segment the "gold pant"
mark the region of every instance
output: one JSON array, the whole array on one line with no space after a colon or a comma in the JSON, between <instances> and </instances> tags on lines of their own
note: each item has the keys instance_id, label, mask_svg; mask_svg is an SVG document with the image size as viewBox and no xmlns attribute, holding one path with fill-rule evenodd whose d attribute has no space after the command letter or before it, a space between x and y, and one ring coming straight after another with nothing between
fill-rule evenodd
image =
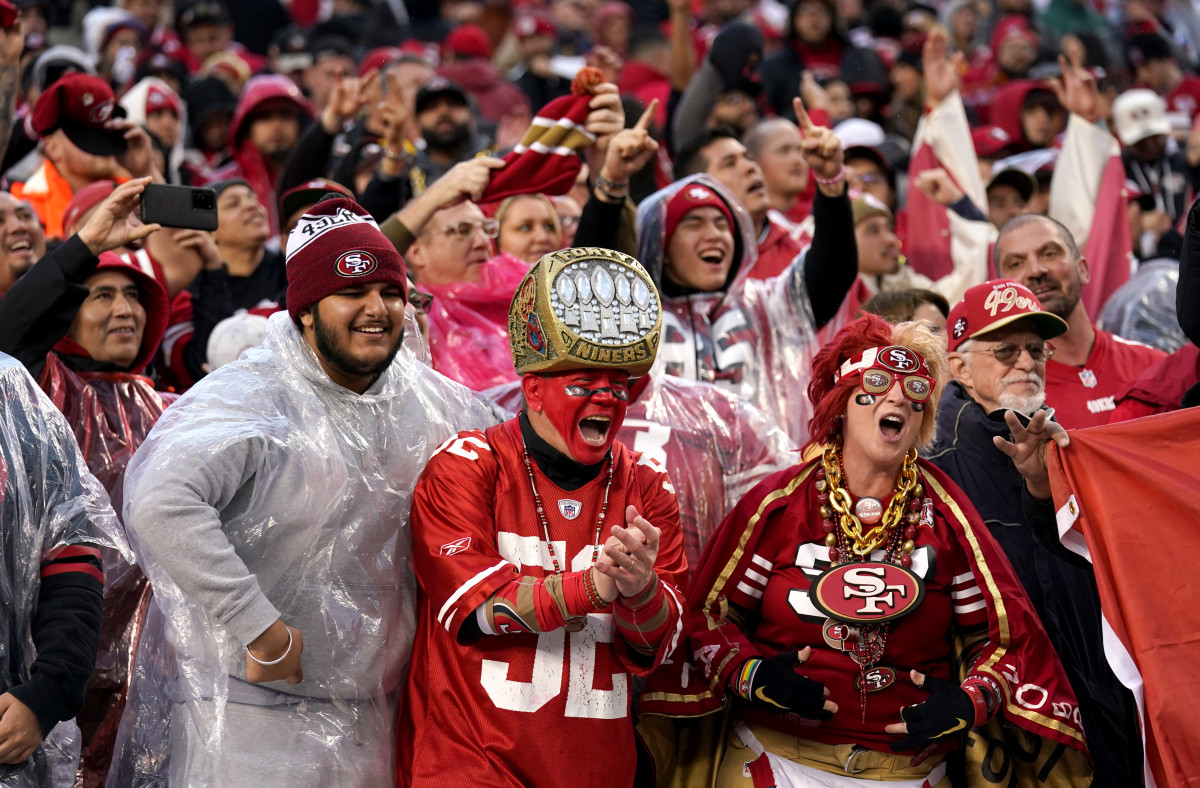
<instances>
[{"instance_id":1,"label":"gold pant","mask_svg":"<svg viewBox=\"0 0 1200 788\"><path fill-rule=\"evenodd\" d=\"M798 738L756 725L747 725L766 751L809 768L848 778L881 781L920 780L927 776L941 761L941 756L935 756L915 767L910 765L911 755L895 754L857 748L853 745L831 745ZM752 788L752 780L743 774L744 764L757 758L756 753L744 744L734 726L730 726L725 755L718 770L716 788ZM950 788L950 777L944 777L936 783L935 788ZM846 767L848 760L853 773L848 773Z\"/></svg>"}]
</instances>

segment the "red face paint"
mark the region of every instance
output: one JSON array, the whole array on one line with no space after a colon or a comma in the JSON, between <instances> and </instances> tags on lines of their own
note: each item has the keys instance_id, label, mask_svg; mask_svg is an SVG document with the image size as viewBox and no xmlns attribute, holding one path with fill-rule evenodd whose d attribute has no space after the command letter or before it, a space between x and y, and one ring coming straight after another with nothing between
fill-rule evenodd
<instances>
[{"instance_id":1,"label":"red face paint","mask_svg":"<svg viewBox=\"0 0 1200 788\"><path fill-rule=\"evenodd\" d=\"M581 464L588 465L598 463L606 456L624 419L628 405L628 374L620 370L579 370L539 376L543 379L541 410L562 438L571 457ZM537 410L537 403L529 403Z\"/></svg>"}]
</instances>

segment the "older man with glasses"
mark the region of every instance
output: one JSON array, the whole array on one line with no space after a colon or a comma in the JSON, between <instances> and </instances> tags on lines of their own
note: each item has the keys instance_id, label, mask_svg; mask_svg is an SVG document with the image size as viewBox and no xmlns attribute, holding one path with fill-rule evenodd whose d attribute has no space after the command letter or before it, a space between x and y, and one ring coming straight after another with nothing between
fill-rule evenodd
<instances>
[{"instance_id":1,"label":"older man with glasses","mask_svg":"<svg viewBox=\"0 0 1200 788\"><path fill-rule=\"evenodd\" d=\"M945 472L964 490L1011 562L1062 661L1077 697L1090 751L1096 763L1096 786L1141 786L1141 744L1134 699L1111 672L1104 655L1099 601L1092 568L1066 552L1058 541L1044 450L1051 438L1066 446L1066 432L1053 419L1054 411L1045 406L1046 369L1056 347L1049 340L1067 333L1068 322L1044 308L1032 291L1015 281L1000 279L970 287L948 317L949 369L954 379L946 387L938 414L938 435L926 458ZM1022 452L1015 447L1029 434L1045 436L1036 452Z\"/></svg>"}]
</instances>

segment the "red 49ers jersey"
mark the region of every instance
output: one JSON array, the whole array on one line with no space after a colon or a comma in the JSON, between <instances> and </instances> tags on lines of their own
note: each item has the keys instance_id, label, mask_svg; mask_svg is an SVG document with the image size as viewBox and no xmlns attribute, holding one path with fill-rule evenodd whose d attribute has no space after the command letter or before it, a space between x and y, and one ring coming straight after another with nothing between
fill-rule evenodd
<instances>
[{"instance_id":1,"label":"red 49ers jersey","mask_svg":"<svg viewBox=\"0 0 1200 788\"><path fill-rule=\"evenodd\" d=\"M1067 429L1083 428L1107 424L1116 405L1115 401L1146 368L1167 356L1163 351L1130 341L1097 329L1094 345L1084 367L1073 367L1051 359L1046 364L1046 404L1054 408L1056 420Z\"/></svg>"},{"instance_id":2,"label":"red 49ers jersey","mask_svg":"<svg viewBox=\"0 0 1200 788\"><path fill-rule=\"evenodd\" d=\"M636 662L606 610L588 615L586 627L579 632L507 633L460 645L458 631L487 598L518 575L542 578L553 573L553 564L538 516L523 456L523 443L516 418L484 432L464 432L444 444L428 463L414 494L412 513L415 571L422 589L418 625L399 728L399 785L484 788L504 786L632 785L636 758L630 709L633 688L629 673L646 674L654 666ZM612 524L623 524L625 507L631 503L662 532L656 569L667 596L671 622L654 661L656 666L677 647L682 636L682 595L677 588L687 573L675 499L668 477L617 442L612 447L613 474L602 543ZM532 465L558 563L566 571L580 571L592 565L597 521L608 473L573 491L563 491Z\"/></svg>"}]
</instances>

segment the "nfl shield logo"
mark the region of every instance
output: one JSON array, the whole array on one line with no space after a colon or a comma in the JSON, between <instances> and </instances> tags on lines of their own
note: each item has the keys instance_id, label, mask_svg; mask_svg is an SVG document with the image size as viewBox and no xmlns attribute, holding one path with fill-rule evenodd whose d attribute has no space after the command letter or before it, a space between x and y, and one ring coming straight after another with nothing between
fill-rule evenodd
<instances>
[{"instance_id":1,"label":"nfl shield logo","mask_svg":"<svg viewBox=\"0 0 1200 788\"><path fill-rule=\"evenodd\" d=\"M1083 385L1087 388L1094 388L1099 384L1093 371L1085 368L1079 372L1079 376Z\"/></svg>"},{"instance_id":2,"label":"nfl shield logo","mask_svg":"<svg viewBox=\"0 0 1200 788\"><path fill-rule=\"evenodd\" d=\"M563 517L569 520L574 520L579 516L581 509L581 502L569 499L558 500L558 507Z\"/></svg>"}]
</instances>

